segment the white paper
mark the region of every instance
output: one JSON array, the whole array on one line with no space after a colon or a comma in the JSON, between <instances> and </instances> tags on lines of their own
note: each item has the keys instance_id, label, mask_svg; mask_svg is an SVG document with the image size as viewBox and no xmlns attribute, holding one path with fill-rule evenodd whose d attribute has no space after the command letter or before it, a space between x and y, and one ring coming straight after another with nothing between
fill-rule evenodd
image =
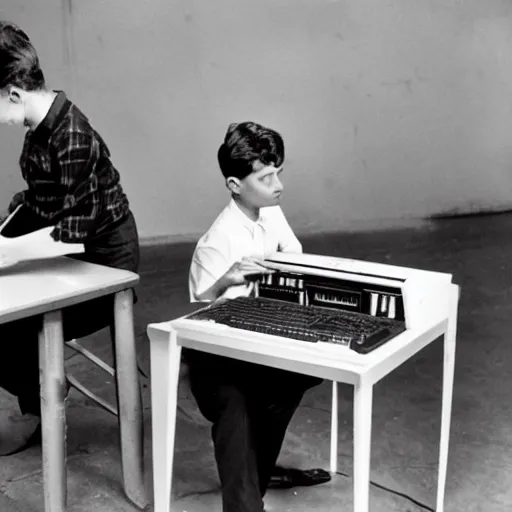
<instances>
[{"instance_id":1,"label":"white paper","mask_svg":"<svg viewBox=\"0 0 512 512\"><path fill-rule=\"evenodd\" d=\"M83 243L65 243L55 241L50 235L54 228L50 226L28 234L13 238L8 238L0 235L0 267L10 265L20 261L35 259L49 258L71 254L83 253L85 251ZM15 214L17 209L0 225L0 232Z\"/></svg>"}]
</instances>

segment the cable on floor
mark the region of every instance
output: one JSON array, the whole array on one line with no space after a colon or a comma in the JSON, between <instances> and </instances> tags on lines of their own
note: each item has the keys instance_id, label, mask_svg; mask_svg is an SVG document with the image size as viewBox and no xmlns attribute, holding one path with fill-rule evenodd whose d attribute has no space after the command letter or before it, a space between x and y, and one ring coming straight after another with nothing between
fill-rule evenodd
<instances>
[{"instance_id":1,"label":"cable on floor","mask_svg":"<svg viewBox=\"0 0 512 512\"><path fill-rule=\"evenodd\" d=\"M370 480L370 484L380 489L410 501L410 502L419 507L430 512L434 512L436 510L420 502L414 498L406 494L389 488L383 485L377 483ZM347 474L336 470L336 474L346 477L351 477Z\"/></svg>"}]
</instances>

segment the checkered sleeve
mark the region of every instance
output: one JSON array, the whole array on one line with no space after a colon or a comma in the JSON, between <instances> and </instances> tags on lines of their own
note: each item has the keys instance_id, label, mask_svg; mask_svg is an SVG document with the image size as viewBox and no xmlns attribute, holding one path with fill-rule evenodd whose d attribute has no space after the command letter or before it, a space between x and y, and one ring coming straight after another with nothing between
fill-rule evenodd
<instances>
[{"instance_id":1,"label":"checkered sleeve","mask_svg":"<svg viewBox=\"0 0 512 512\"><path fill-rule=\"evenodd\" d=\"M100 154L98 141L92 133L70 130L58 141L56 149L57 169L59 173L59 186L64 198L62 210L58 215L58 221L52 233L52 237L58 241L73 243L80 243L85 239L93 226L99 211L101 201L98 184L98 177L95 170Z\"/></svg>"}]
</instances>

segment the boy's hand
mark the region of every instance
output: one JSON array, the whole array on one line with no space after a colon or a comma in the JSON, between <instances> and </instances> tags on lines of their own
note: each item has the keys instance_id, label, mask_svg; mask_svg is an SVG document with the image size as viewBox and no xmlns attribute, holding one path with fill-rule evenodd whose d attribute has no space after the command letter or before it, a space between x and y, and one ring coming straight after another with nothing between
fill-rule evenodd
<instances>
[{"instance_id":1,"label":"boy's hand","mask_svg":"<svg viewBox=\"0 0 512 512\"><path fill-rule=\"evenodd\" d=\"M20 191L14 195L10 203L8 211L10 215L18 206L24 203L25 192L24 191Z\"/></svg>"},{"instance_id":2,"label":"boy's hand","mask_svg":"<svg viewBox=\"0 0 512 512\"><path fill-rule=\"evenodd\" d=\"M240 261L233 264L209 289L197 296L198 300L208 301L215 300L222 296L227 289L233 286L246 284L249 277L273 272L275 271L267 267L264 261L256 258L250 258L246 257Z\"/></svg>"},{"instance_id":3,"label":"boy's hand","mask_svg":"<svg viewBox=\"0 0 512 512\"><path fill-rule=\"evenodd\" d=\"M259 259L246 257L240 261L233 264L227 272L223 276L227 287L235 285L245 284L247 280L247 277L257 275L271 273L274 271L267 267L264 261Z\"/></svg>"}]
</instances>

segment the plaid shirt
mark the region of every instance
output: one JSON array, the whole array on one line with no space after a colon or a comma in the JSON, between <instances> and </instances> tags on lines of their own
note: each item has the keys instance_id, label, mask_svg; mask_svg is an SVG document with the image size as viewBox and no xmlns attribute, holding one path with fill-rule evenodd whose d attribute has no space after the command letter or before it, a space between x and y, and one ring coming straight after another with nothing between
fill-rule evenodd
<instances>
[{"instance_id":1,"label":"plaid shirt","mask_svg":"<svg viewBox=\"0 0 512 512\"><path fill-rule=\"evenodd\" d=\"M110 160L110 152L101 137L91 126L86 116L68 100L64 92L59 92L44 120L32 131L27 132L20 160L21 173L29 188L14 197L11 209L21 202L28 207L48 225L56 225L51 235L56 241L83 243L100 231L125 217L129 211L129 204L119 182L119 174Z\"/></svg>"}]
</instances>

